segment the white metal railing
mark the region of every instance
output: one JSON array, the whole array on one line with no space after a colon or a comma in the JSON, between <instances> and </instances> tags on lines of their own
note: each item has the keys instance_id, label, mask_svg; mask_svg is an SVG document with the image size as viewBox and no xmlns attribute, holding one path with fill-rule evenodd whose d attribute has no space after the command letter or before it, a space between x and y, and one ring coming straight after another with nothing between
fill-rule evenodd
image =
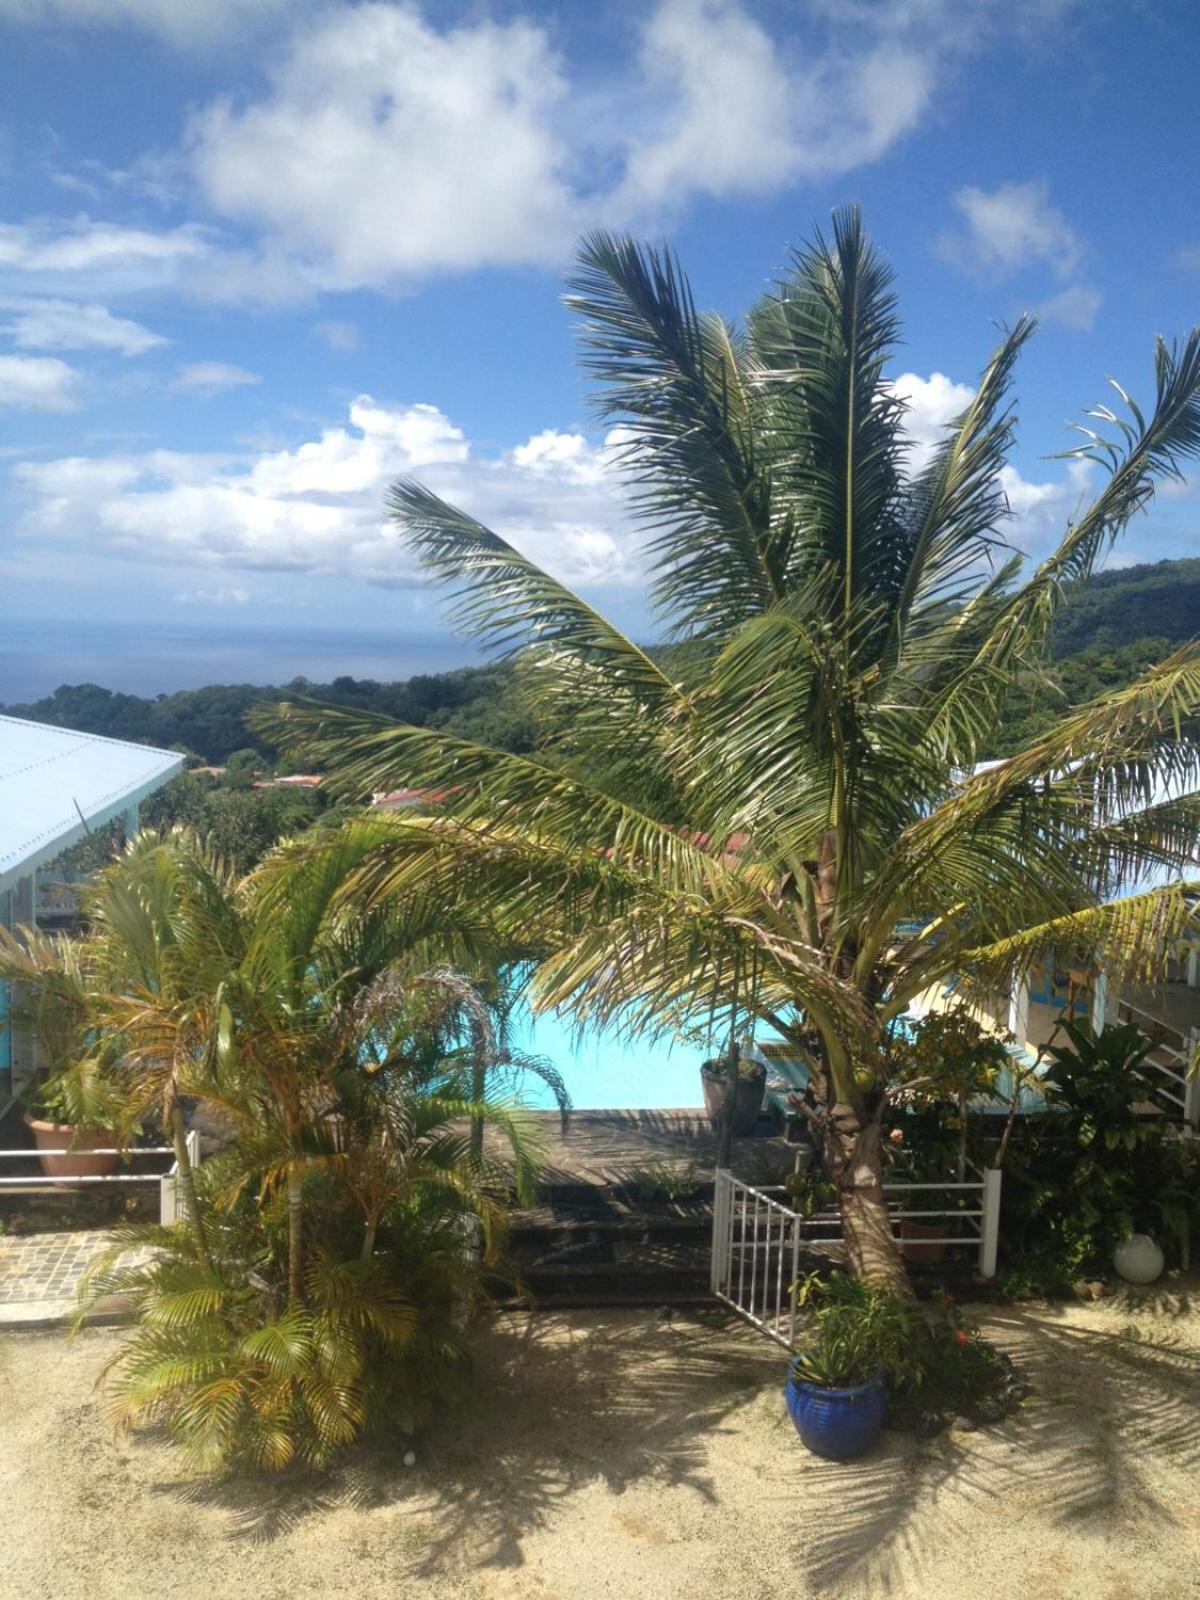
<instances>
[{"instance_id":1,"label":"white metal railing","mask_svg":"<svg viewBox=\"0 0 1200 1600\"><path fill-rule=\"evenodd\" d=\"M124 1171L109 1174L15 1175L0 1175L0 1192L34 1193L53 1192L65 1188L84 1188L114 1184L158 1184L160 1196L160 1220L163 1224L174 1222L178 1216L177 1180L178 1164L173 1161L169 1171L151 1173ZM123 1149L112 1147L82 1149L78 1151L44 1152L29 1149L0 1150L0 1161L9 1160L36 1161L41 1154L86 1157L100 1156L145 1157L174 1156L173 1146L135 1147ZM199 1132L192 1129L186 1136L188 1152L193 1166L199 1165L201 1158Z\"/></svg>"},{"instance_id":2,"label":"white metal railing","mask_svg":"<svg viewBox=\"0 0 1200 1600\"><path fill-rule=\"evenodd\" d=\"M1117 1018L1119 1023L1135 1023L1154 1044L1153 1056L1168 1058L1164 1060L1148 1056L1135 1071L1145 1083L1149 1091L1171 1116L1175 1116L1192 1127L1200 1126L1200 1076L1197 1072L1198 1051L1200 1047L1200 1029L1194 1028L1187 1031L1172 1027L1150 1013L1120 998L1117 1003Z\"/></svg>"},{"instance_id":3,"label":"white metal railing","mask_svg":"<svg viewBox=\"0 0 1200 1600\"><path fill-rule=\"evenodd\" d=\"M715 1175L710 1285L712 1293L785 1348L794 1349L797 1319L794 1287L799 1273L800 1254L804 1245L837 1242L843 1237L839 1213L831 1209L805 1215L787 1205L783 1186L754 1187L736 1178L727 1170L719 1168ZM883 1186L894 1228L907 1219L932 1225L940 1218L946 1231L939 1235L924 1235L912 1244L975 1250L980 1276L990 1278L996 1274L1002 1174L999 1169L975 1168L978 1178L960 1183L887 1182ZM978 1203L964 1207L920 1206L919 1191L956 1192ZM966 1223L965 1231L949 1231L954 1222Z\"/></svg>"}]
</instances>

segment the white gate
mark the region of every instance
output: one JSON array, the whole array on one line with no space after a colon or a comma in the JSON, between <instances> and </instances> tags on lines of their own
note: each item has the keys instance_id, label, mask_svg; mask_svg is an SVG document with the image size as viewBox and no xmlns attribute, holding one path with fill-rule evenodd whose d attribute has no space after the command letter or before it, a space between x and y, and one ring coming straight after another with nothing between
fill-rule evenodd
<instances>
[{"instance_id":1,"label":"white gate","mask_svg":"<svg viewBox=\"0 0 1200 1600\"><path fill-rule=\"evenodd\" d=\"M820 1211L806 1216L789 1207L783 1186L754 1187L736 1178L728 1170L718 1169L715 1175L710 1286L713 1294L787 1349L794 1349L797 1318L794 1289L803 1245L835 1242L841 1239L841 1219L835 1210ZM1001 1171L975 1168L979 1177L960 1183L884 1183L894 1228L907 1219L930 1227L942 1222L942 1235L921 1234L919 1244L974 1250L981 1277L994 1277L998 1253ZM934 1191L934 1199L948 1191L958 1191L967 1203L964 1207L921 1206L921 1191ZM951 1224L966 1223L963 1231L951 1232Z\"/></svg>"}]
</instances>

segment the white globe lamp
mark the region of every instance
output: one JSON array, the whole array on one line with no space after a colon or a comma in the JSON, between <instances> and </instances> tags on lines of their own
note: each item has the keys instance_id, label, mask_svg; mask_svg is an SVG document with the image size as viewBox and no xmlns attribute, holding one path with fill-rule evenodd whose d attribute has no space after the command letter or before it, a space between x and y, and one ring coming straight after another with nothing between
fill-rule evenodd
<instances>
[{"instance_id":1,"label":"white globe lamp","mask_svg":"<svg viewBox=\"0 0 1200 1600\"><path fill-rule=\"evenodd\" d=\"M1129 1283L1141 1285L1150 1284L1159 1278L1165 1266L1163 1252L1154 1239L1145 1234L1136 1233L1118 1244L1114 1252L1113 1263L1118 1274Z\"/></svg>"}]
</instances>

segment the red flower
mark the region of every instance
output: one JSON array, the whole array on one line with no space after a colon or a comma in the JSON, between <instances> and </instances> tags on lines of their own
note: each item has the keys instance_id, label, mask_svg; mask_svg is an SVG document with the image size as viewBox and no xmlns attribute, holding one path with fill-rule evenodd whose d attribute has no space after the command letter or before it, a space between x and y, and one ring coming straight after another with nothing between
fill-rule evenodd
<instances>
[{"instance_id":1,"label":"red flower","mask_svg":"<svg viewBox=\"0 0 1200 1600\"><path fill-rule=\"evenodd\" d=\"M965 1329L958 1329L955 1336L957 1343L961 1346L965 1346L969 1344L970 1340L970 1336Z\"/></svg>"}]
</instances>

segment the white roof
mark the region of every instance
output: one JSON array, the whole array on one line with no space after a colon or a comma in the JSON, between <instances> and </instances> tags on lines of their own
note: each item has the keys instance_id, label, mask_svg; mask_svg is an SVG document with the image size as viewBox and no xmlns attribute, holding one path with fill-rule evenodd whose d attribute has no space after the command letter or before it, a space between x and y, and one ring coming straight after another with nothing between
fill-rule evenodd
<instances>
[{"instance_id":1,"label":"white roof","mask_svg":"<svg viewBox=\"0 0 1200 1600\"><path fill-rule=\"evenodd\" d=\"M156 790L182 769L184 756L155 748L0 715L0 892L18 879Z\"/></svg>"}]
</instances>

